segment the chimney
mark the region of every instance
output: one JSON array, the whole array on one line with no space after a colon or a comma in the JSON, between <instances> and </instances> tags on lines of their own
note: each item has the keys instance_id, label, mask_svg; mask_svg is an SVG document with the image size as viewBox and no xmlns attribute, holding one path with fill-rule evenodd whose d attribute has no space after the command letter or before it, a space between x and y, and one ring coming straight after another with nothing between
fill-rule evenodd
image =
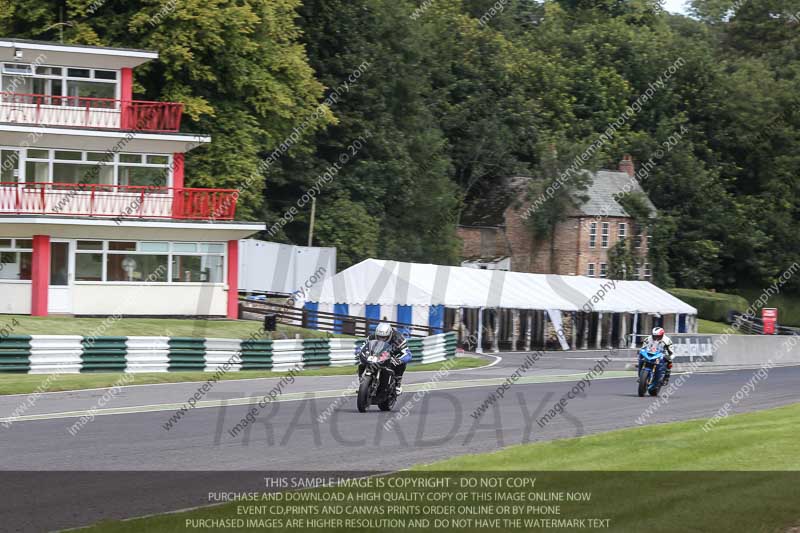
<instances>
[{"instance_id":1,"label":"chimney","mask_svg":"<svg viewBox=\"0 0 800 533\"><path fill-rule=\"evenodd\" d=\"M635 175L635 171L634 164L632 158L630 154L625 154L619 164L619 171L626 172L632 179Z\"/></svg>"}]
</instances>

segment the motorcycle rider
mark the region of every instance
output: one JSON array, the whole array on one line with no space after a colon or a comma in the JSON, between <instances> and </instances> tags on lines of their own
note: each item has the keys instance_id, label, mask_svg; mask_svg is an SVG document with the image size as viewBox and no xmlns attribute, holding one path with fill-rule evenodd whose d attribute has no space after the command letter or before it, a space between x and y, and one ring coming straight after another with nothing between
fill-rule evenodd
<instances>
[{"instance_id":1,"label":"motorcycle rider","mask_svg":"<svg viewBox=\"0 0 800 533\"><path fill-rule=\"evenodd\" d=\"M402 391L402 379L408 362L412 360L412 355L407 345L406 338L389 324L385 322L381 322L376 328L373 334L367 337L367 342L377 340L389 343L392 347L392 358L396 380L396 394L399 395ZM366 368L366 364L359 364L358 373L360 378Z\"/></svg>"},{"instance_id":2,"label":"motorcycle rider","mask_svg":"<svg viewBox=\"0 0 800 533\"><path fill-rule=\"evenodd\" d=\"M674 346L672 341L669 337L665 335L665 331L662 327L657 327L652 330L652 334L646 338L641 347L652 353L661 351L665 354L666 368L663 385L666 385L669 381L673 364L672 360L674 355ZM643 361L640 355L638 369L640 374Z\"/></svg>"}]
</instances>

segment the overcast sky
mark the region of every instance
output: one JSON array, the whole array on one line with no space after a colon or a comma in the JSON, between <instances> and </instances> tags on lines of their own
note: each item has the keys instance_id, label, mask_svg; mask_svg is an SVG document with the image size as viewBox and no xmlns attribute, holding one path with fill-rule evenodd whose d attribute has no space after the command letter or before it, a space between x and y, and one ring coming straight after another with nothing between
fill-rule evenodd
<instances>
[{"instance_id":1,"label":"overcast sky","mask_svg":"<svg viewBox=\"0 0 800 533\"><path fill-rule=\"evenodd\" d=\"M664 7L667 11L674 13L681 13L686 14L687 10L685 4L687 0L665 0Z\"/></svg>"}]
</instances>

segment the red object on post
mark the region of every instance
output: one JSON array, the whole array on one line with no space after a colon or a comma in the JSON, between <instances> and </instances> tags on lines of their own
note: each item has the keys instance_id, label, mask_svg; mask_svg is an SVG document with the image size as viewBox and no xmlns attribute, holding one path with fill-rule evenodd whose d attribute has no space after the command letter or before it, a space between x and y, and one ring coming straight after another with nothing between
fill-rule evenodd
<instances>
[{"instance_id":1,"label":"red object on post","mask_svg":"<svg viewBox=\"0 0 800 533\"><path fill-rule=\"evenodd\" d=\"M50 236L46 235L33 235L32 262L31 276L32 284L32 293L31 316L48 316L48 297L50 274L50 264L51 260L50 253Z\"/></svg>"},{"instance_id":2,"label":"red object on post","mask_svg":"<svg viewBox=\"0 0 800 533\"><path fill-rule=\"evenodd\" d=\"M184 193L183 189L185 180L184 176L185 160L185 154L181 153L173 153L173 179L172 184L174 195L172 207L173 207L173 218L182 218L184 211Z\"/></svg>"},{"instance_id":3,"label":"red object on post","mask_svg":"<svg viewBox=\"0 0 800 533\"><path fill-rule=\"evenodd\" d=\"M776 334L776 327L778 315L778 312L777 308L762 308L763 334L768 335L772 335Z\"/></svg>"},{"instance_id":4,"label":"red object on post","mask_svg":"<svg viewBox=\"0 0 800 533\"><path fill-rule=\"evenodd\" d=\"M227 319L238 319L238 240L229 240L227 250L227 279L228 291L227 314Z\"/></svg>"}]
</instances>

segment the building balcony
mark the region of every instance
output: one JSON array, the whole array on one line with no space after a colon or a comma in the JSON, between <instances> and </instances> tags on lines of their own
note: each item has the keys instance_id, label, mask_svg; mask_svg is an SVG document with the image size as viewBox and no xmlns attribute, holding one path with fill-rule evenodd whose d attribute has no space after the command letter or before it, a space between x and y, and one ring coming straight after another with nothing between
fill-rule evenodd
<instances>
[{"instance_id":1,"label":"building balcony","mask_svg":"<svg viewBox=\"0 0 800 533\"><path fill-rule=\"evenodd\" d=\"M218 221L234 220L238 191L231 189L210 189L92 184L38 183L0 183L0 214L77 216L122 219L160 219Z\"/></svg>"},{"instance_id":2,"label":"building balcony","mask_svg":"<svg viewBox=\"0 0 800 533\"><path fill-rule=\"evenodd\" d=\"M0 92L0 123L32 124L50 126L131 130L161 133L173 133L179 131L183 107L181 103L141 101L127 101L103 98L92 98L65 96L57 96Z\"/></svg>"}]
</instances>

